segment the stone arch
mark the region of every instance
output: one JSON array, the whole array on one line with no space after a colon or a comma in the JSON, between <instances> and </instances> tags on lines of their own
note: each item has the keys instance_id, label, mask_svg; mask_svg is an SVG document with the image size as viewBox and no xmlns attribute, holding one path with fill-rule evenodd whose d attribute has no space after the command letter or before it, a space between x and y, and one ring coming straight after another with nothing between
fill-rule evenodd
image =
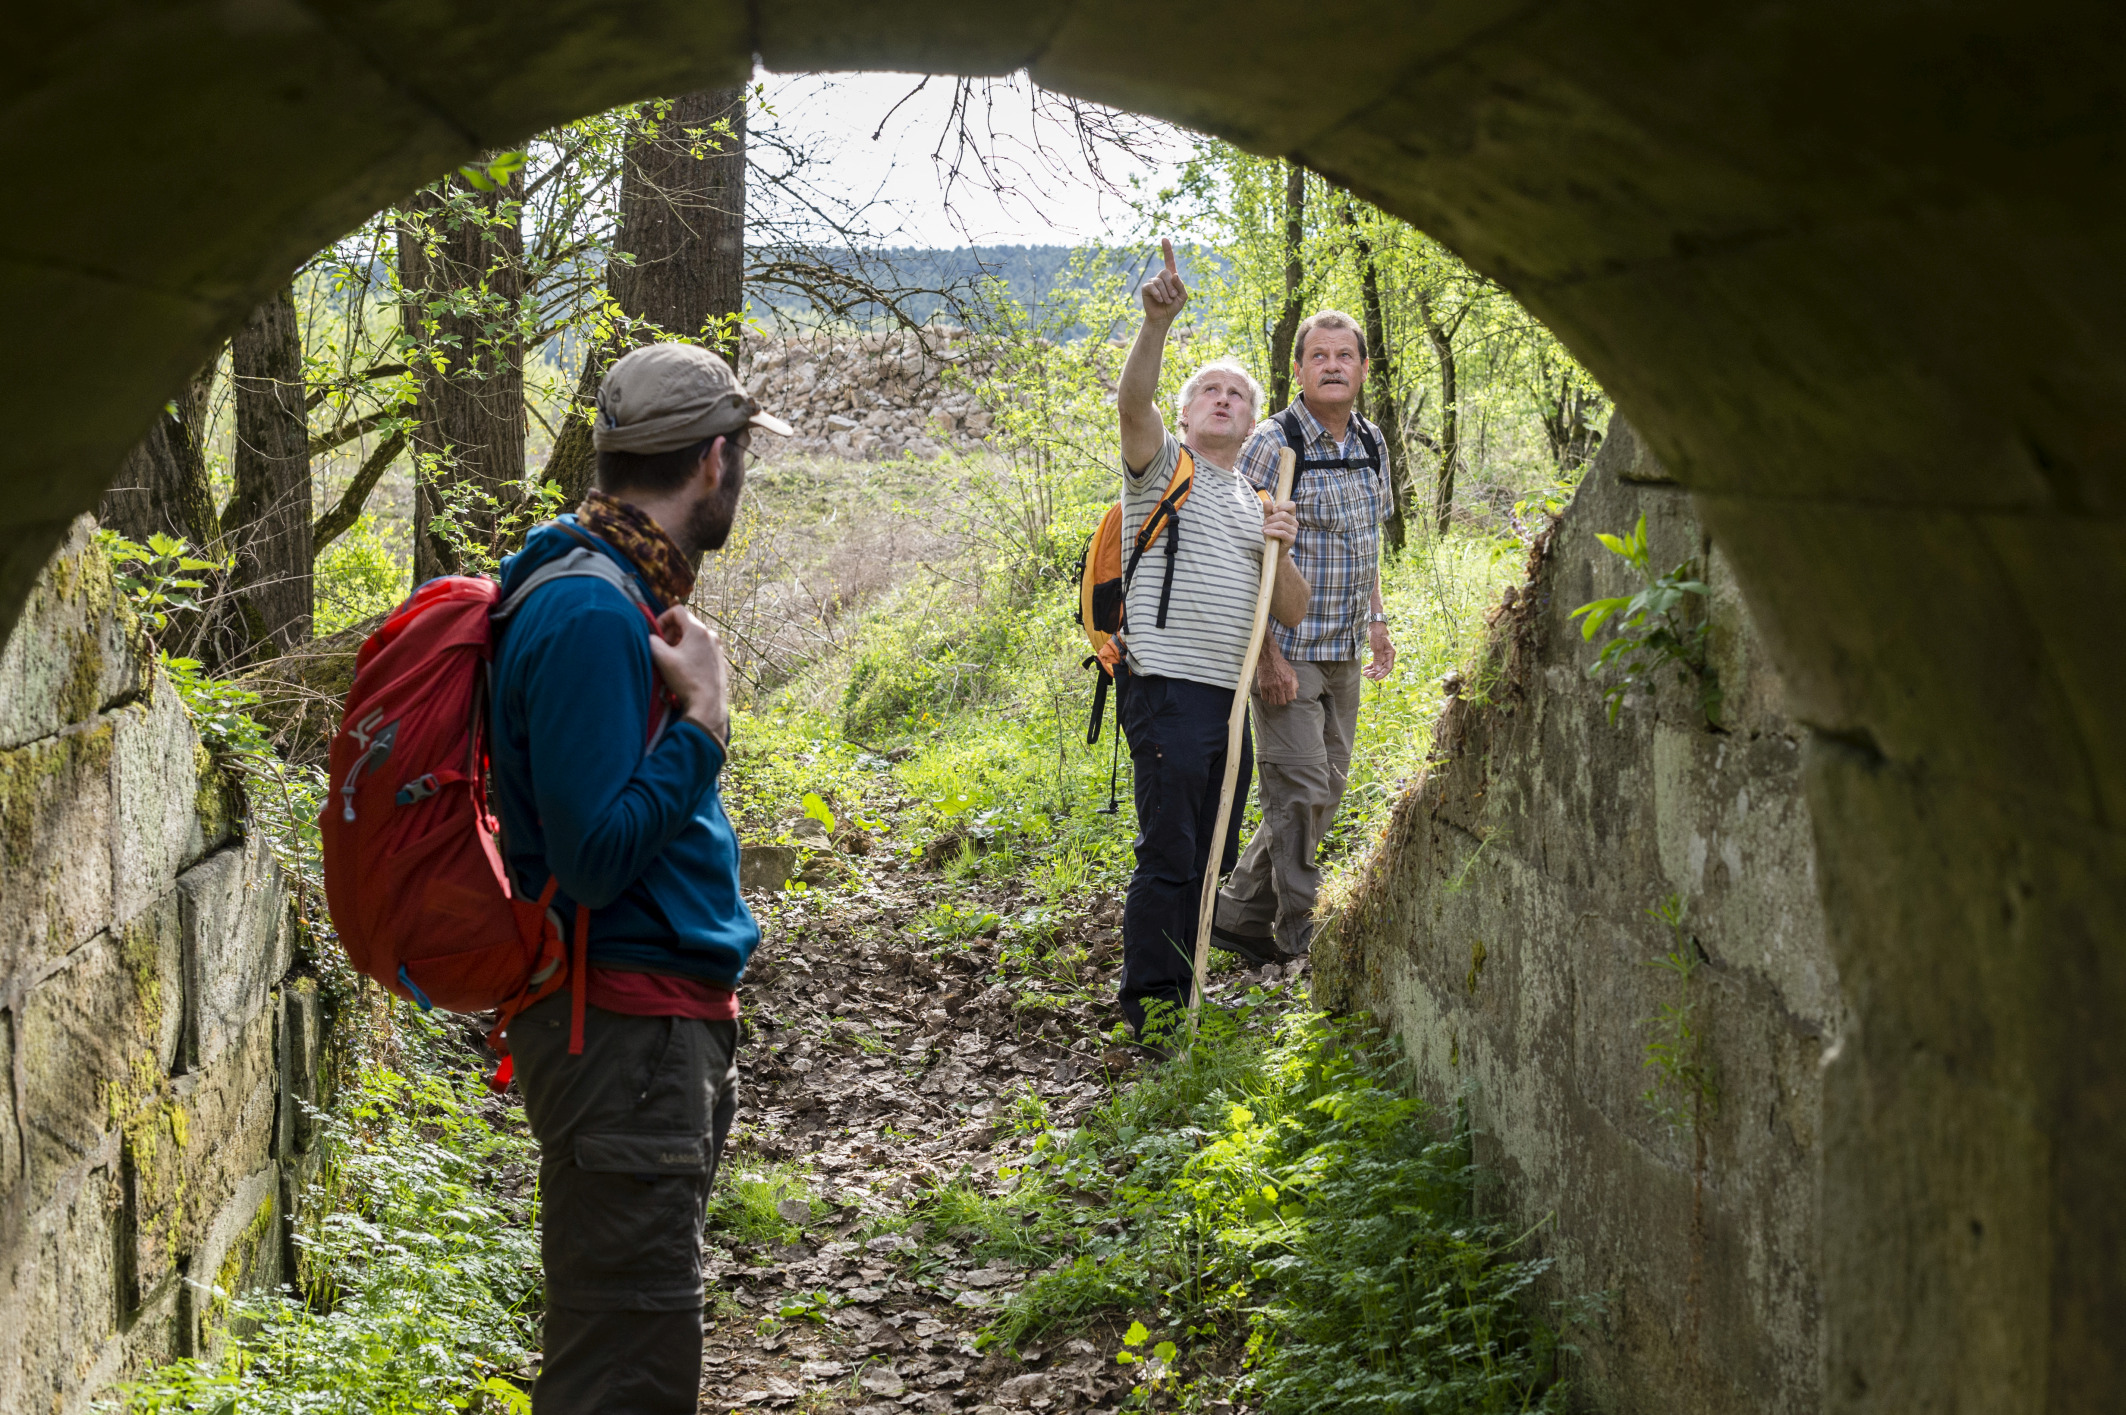
<instances>
[{"instance_id":1,"label":"stone arch","mask_svg":"<svg viewBox=\"0 0 2126 1415\"><path fill-rule=\"evenodd\" d=\"M756 53L774 67L1033 73L1058 89L1183 121L1307 163L1439 236L1543 316L1615 394L1729 551L1814 742L1808 771L1822 885L1852 1022L1827 1070L1826 1408L2080 1410L2126 1383L2126 1227L2116 1197L2126 1179L2126 668L2109 611L2126 600L2126 360L2121 138L2126 135L2126 16L2111 6L2051 0L2013 6L1554 0L1148 8L1105 0L820 0L465 3L461 0L223 0L119 5L20 17L0 70L11 201L0 266L12 337L0 355L0 630L12 622L35 570L192 363L305 254L376 208L476 152L616 101L740 79Z\"/></svg>"}]
</instances>

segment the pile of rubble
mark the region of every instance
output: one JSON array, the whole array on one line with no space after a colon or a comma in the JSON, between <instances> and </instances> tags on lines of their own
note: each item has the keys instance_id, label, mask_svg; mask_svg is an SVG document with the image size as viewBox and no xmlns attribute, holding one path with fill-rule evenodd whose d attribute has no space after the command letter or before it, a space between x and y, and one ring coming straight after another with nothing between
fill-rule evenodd
<instances>
[{"instance_id":1,"label":"pile of rubble","mask_svg":"<svg viewBox=\"0 0 2126 1415\"><path fill-rule=\"evenodd\" d=\"M993 367L963 328L934 324L920 330L865 334L748 335L741 356L741 373L763 407L792 423L796 434L786 443L774 439L784 453L883 461L910 453L927 460L949 451L972 451L985 444L994 414L970 391Z\"/></svg>"}]
</instances>

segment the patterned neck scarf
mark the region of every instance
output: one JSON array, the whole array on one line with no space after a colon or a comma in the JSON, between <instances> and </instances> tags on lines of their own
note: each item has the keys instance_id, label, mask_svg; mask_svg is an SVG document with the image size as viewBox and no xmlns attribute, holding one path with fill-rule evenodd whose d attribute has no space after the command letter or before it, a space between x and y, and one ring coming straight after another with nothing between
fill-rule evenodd
<instances>
[{"instance_id":1,"label":"patterned neck scarf","mask_svg":"<svg viewBox=\"0 0 2126 1415\"><path fill-rule=\"evenodd\" d=\"M696 579L695 571L674 541L649 515L601 490L590 490L576 512L579 524L626 555L642 571L654 595L670 607L688 602Z\"/></svg>"}]
</instances>

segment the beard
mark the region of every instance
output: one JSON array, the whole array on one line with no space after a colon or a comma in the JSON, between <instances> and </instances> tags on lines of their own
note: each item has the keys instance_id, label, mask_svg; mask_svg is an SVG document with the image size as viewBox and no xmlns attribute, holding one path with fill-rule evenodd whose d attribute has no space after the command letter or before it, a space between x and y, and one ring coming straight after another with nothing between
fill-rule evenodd
<instances>
[{"instance_id":1,"label":"beard","mask_svg":"<svg viewBox=\"0 0 2126 1415\"><path fill-rule=\"evenodd\" d=\"M735 521L744 485L744 450L735 443L726 443L723 469L715 491L692 509L683 528L686 544L683 548L695 562L706 552L720 549L726 542Z\"/></svg>"}]
</instances>

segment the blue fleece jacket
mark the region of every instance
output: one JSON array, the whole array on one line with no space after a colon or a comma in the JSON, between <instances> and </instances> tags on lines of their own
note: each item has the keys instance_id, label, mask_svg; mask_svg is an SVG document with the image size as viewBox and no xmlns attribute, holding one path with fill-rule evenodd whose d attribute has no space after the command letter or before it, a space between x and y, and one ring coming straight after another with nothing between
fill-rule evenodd
<instances>
[{"instance_id":1,"label":"blue fleece jacket","mask_svg":"<svg viewBox=\"0 0 2126 1415\"><path fill-rule=\"evenodd\" d=\"M697 978L727 987L737 986L760 934L739 890L737 841L717 791L724 752L704 729L683 719L668 727L653 749L644 751L657 677L648 646L649 624L638 607L613 585L587 576L553 580L532 593L504 625L492 669L492 779L509 867L517 887L536 897L551 874L559 878L555 906L570 929L579 903L592 909L588 958L597 965ZM531 572L582 544L550 524L532 531L523 550L503 563L503 596ZM654 611L663 608L630 560L600 540L599 548L636 579Z\"/></svg>"}]
</instances>

